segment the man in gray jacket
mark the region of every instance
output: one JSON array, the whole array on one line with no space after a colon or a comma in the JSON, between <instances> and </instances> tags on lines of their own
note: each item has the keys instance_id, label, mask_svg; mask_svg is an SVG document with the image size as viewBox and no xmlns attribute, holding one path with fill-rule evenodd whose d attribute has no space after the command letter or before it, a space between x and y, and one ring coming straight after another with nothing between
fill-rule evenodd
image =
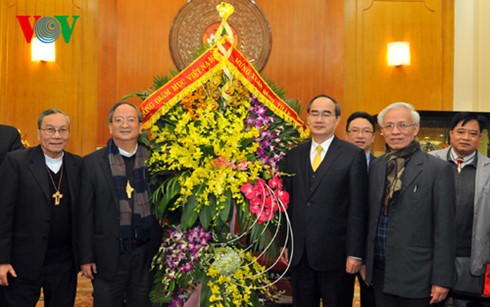
<instances>
[{"instance_id":1,"label":"man in gray jacket","mask_svg":"<svg viewBox=\"0 0 490 307\"><path fill-rule=\"evenodd\" d=\"M399 102L390 105L378 114L378 119L387 148L387 153L370 163L369 178L369 218L366 257L366 282L371 283L375 294L376 305L386 307L397 306L426 307L444 300L449 290L453 286L454 254L454 235L455 173L452 166L422 151L416 137L419 130L420 117L411 104Z\"/></svg>"},{"instance_id":2,"label":"man in gray jacket","mask_svg":"<svg viewBox=\"0 0 490 307\"><path fill-rule=\"evenodd\" d=\"M456 213L455 217L456 235L456 271L457 279L453 290L474 293L478 295L482 293L483 281L487 262L490 258L490 224L488 220L490 213L490 159L476 151L482 135L482 131L487 121L483 116L465 112L456 114L451 121L449 134L451 146L431 153L437 157L453 164L458 172L456 186ZM453 299L453 306L466 306L467 301Z\"/></svg>"}]
</instances>

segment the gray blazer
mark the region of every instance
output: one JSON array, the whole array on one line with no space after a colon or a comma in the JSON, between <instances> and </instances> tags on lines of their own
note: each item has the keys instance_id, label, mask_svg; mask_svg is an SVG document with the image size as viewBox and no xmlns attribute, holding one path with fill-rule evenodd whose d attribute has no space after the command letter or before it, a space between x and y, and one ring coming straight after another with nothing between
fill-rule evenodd
<instances>
[{"instance_id":1,"label":"gray blazer","mask_svg":"<svg viewBox=\"0 0 490 307\"><path fill-rule=\"evenodd\" d=\"M474 212L471 251L471 257L470 261L471 265L471 273L476 276L480 276L485 273L486 265L490 260L490 224L489 220L490 214L490 158L486 157L478 152L475 185ZM431 154L443 160L447 160L448 154L450 147L444 149L431 152Z\"/></svg>"},{"instance_id":2,"label":"gray blazer","mask_svg":"<svg viewBox=\"0 0 490 307\"><path fill-rule=\"evenodd\" d=\"M429 155L419 149L413 156L407 165L402 178L402 187L395 202L390 209L389 224L387 234L384 285L383 291L390 294L408 298L429 298L432 285L451 288L453 284L455 254L454 235L455 189L455 173L452 166ZM370 166L369 177L369 218L366 257L367 281L372 282L375 242L378 220L383 201L386 175L386 158L382 156L373 161Z\"/></svg>"}]
</instances>

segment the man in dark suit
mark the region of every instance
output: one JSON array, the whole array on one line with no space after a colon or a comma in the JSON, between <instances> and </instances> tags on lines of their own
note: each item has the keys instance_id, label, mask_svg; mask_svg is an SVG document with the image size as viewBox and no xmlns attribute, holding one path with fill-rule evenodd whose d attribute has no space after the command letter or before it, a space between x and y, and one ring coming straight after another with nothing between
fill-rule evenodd
<instances>
[{"instance_id":1,"label":"man in dark suit","mask_svg":"<svg viewBox=\"0 0 490 307\"><path fill-rule=\"evenodd\" d=\"M365 112L353 112L348 118L346 124L346 137L347 141L356 145L360 148L363 149L366 155L367 167L369 170L369 165L375 158L370 151L375 138L375 131L376 121L374 117ZM357 276L360 288L360 299L361 307L374 307L375 306L374 292L371 286L367 285L359 273Z\"/></svg>"},{"instance_id":2,"label":"man in dark suit","mask_svg":"<svg viewBox=\"0 0 490 307\"><path fill-rule=\"evenodd\" d=\"M288 248L292 252L291 273L293 288L293 306L318 306L321 298L324 306L334 306L339 307L352 305L354 282L354 276L360 269L364 252L365 227L367 204L367 175L365 154L361 149L354 145L335 137L334 133L340 119L340 108L334 99L326 95L319 95L311 100L308 106L307 122L310 129L312 140L291 150L286 158L285 164L286 172L293 176L285 180L286 189L290 193L291 201L288 213L290 217L293 231L293 246Z\"/></svg>"},{"instance_id":3,"label":"man in dark suit","mask_svg":"<svg viewBox=\"0 0 490 307\"><path fill-rule=\"evenodd\" d=\"M3 291L1 307L16 306L35 306L43 289L45 306L73 306L75 297L77 280L76 239L75 225L76 221L76 194L78 190L80 157L64 151L69 139L70 119L63 111L50 109L41 113L38 122L38 137L40 145L33 148L9 152L0 168L1 183L0 188L0 285Z\"/></svg>"},{"instance_id":4,"label":"man in dark suit","mask_svg":"<svg viewBox=\"0 0 490 307\"><path fill-rule=\"evenodd\" d=\"M13 127L4 125L0 125L0 164L1 164L6 154L11 151L24 148L22 144L20 135L17 129Z\"/></svg>"},{"instance_id":5,"label":"man in dark suit","mask_svg":"<svg viewBox=\"0 0 490 307\"><path fill-rule=\"evenodd\" d=\"M427 306L443 301L453 284L454 257L455 253L454 245L455 173L450 164L440 160L422 151L416 137L419 130L420 116L409 103L398 102L390 105L378 114L378 118L387 148L387 154L374 160L371 164L369 172L369 219L366 258L366 282L372 283L375 294L376 305L384 307L397 306Z\"/></svg>"},{"instance_id":6,"label":"man in dark suit","mask_svg":"<svg viewBox=\"0 0 490 307\"><path fill-rule=\"evenodd\" d=\"M80 195L79 244L80 263L83 275L92 280L94 291L94 306L151 306L149 295L153 282L150 270L151 261L161 241L161 228L157 222L150 204L149 198L151 194L148 185L148 170L146 164L148 149L137 141L142 129L142 115L134 105L126 102L121 102L114 105L109 112L109 126L112 137L105 147L83 158Z\"/></svg>"}]
</instances>

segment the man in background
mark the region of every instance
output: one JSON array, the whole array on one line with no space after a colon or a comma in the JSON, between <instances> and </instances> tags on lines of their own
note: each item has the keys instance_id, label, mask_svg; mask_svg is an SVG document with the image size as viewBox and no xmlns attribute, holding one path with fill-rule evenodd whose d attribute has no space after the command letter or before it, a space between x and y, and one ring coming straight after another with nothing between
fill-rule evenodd
<instances>
[{"instance_id":1,"label":"man in background","mask_svg":"<svg viewBox=\"0 0 490 307\"><path fill-rule=\"evenodd\" d=\"M452 164L457 171L456 190L456 216L455 220L456 230L456 282L453 290L471 293L477 296L482 295L486 267L490 257L490 224L489 220L490 214L490 159L477 151L482 135L482 131L487 123L486 117L464 112L455 114L451 121L449 134L451 146L442 150L430 152L435 156ZM453 306L466 306L471 302L453 298Z\"/></svg>"},{"instance_id":2,"label":"man in background","mask_svg":"<svg viewBox=\"0 0 490 307\"><path fill-rule=\"evenodd\" d=\"M374 158L371 152L371 148L375 138L375 129L376 121L374 117L365 112L354 112L348 117L346 125L346 140L356 145L360 148L363 149L366 155L367 168L369 169L369 165ZM366 284L365 282L359 274L357 274L360 290L360 299L361 307L375 307L374 293L372 287Z\"/></svg>"},{"instance_id":3,"label":"man in background","mask_svg":"<svg viewBox=\"0 0 490 307\"><path fill-rule=\"evenodd\" d=\"M0 285L4 294L0 302L1 307L35 306L40 296L40 290L43 289L45 306L58 307L74 305L77 281L76 238L75 226L77 210L76 206L81 158L64 150L70 138L70 118L63 112L56 109L50 109L41 113L38 120L38 132L39 146L23 150L18 150L7 154L0 168L0 176L2 180L0 187Z\"/></svg>"},{"instance_id":4,"label":"man in background","mask_svg":"<svg viewBox=\"0 0 490 307\"><path fill-rule=\"evenodd\" d=\"M340 107L333 98L326 95L320 95L313 98L308 105L307 123L310 129L311 140L292 149L285 158L285 171L293 176L285 178L285 186L290 195L291 202L288 211L291 222L294 239L293 252L291 263L291 273L293 288L293 306L319 306L321 298L324 306L333 306L337 307L352 306L355 274L360 270L364 253L365 228L367 204L367 174L365 153L356 146L338 138L333 134L340 120Z\"/></svg>"},{"instance_id":5,"label":"man in background","mask_svg":"<svg viewBox=\"0 0 490 307\"><path fill-rule=\"evenodd\" d=\"M21 137L17 129L13 127L5 125L0 125L0 165L8 152L24 148L21 141Z\"/></svg>"},{"instance_id":6,"label":"man in background","mask_svg":"<svg viewBox=\"0 0 490 307\"><path fill-rule=\"evenodd\" d=\"M376 304L383 307L398 306L408 306L412 307L427 306L443 301L453 284L454 258L454 241L455 175L452 166L422 151L416 137L420 128L420 117L411 104L399 102L388 106L378 114L378 120L387 148L387 153L372 162L369 171L369 216L366 258L366 281L373 286Z\"/></svg>"},{"instance_id":7,"label":"man in background","mask_svg":"<svg viewBox=\"0 0 490 307\"><path fill-rule=\"evenodd\" d=\"M153 277L150 271L151 261L158 248L162 235L161 228L157 222L149 199L151 195L148 184L148 170L146 162L148 158L148 149L137 141L142 130L142 116L137 107L127 102L119 102L109 110L109 128L112 135L105 147L84 157L81 178L79 228L79 244L80 262L83 275L92 281L93 287L94 307L120 306L137 307L151 306L149 294L153 284Z\"/></svg>"},{"instance_id":8,"label":"man in background","mask_svg":"<svg viewBox=\"0 0 490 307\"><path fill-rule=\"evenodd\" d=\"M346 137L347 141L356 145L365 151L367 164L369 166L370 162L375 158L372 154L371 149L373 143L375 138L375 131L376 121L374 117L369 114L365 112L354 112L348 117L346 125Z\"/></svg>"}]
</instances>

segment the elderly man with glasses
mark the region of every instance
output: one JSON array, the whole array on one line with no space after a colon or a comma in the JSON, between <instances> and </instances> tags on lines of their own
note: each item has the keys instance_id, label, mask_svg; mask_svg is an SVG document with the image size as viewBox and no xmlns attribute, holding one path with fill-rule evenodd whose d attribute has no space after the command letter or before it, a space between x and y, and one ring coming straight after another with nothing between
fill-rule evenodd
<instances>
[{"instance_id":1,"label":"elderly man with glasses","mask_svg":"<svg viewBox=\"0 0 490 307\"><path fill-rule=\"evenodd\" d=\"M455 172L451 165L422 151L416 137L420 127L420 116L410 104L400 102L389 105L377 115L387 148L387 153L372 162L369 173L369 216L366 259L366 271L365 280L373 285L376 304L380 306L427 306L443 301L453 284L455 251L454 236L455 188Z\"/></svg>"},{"instance_id":2,"label":"elderly man with glasses","mask_svg":"<svg viewBox=\"0 0 490 307\"><path fill-rule=\"evenodd\" d=\"M92 281L93 288L94 306L117 306L138 307L151 306L149 294L153 284L153 277L150 267L151 261L159 246L162 236L162 230L157 221L150 200L151 193L148 178L149 173L147 165L148 149L144 144L138 142L142 129L143 117L137 107L128 102L117 102L109 111L109 129L112 136L107 142L107 146L84 157L81 173L79 229L79 251L82 274Z\"/></svg>"},{"instance_id":3,"label":"elderly man with glasses","mask_svg":"<svg viewBox=\"0 0 490 307\"><path fill-rule=\"evenodd\" d=\"M0 301L0 306L35 306L40 296L40 290L43 289L45 306L73 306L75 298L77 281L76 238L75 226L77 210L76 203L79 184L79 170L81 163L81 158L64 150L70 138L70 118L63 112L56 109L50 109L41 113L38 120L38 129L37 133L40 145L29 149L14 151L7 154L0 168L1 181L0 188L0 290L4 294Z\"/></svg>"}]
</instances>

